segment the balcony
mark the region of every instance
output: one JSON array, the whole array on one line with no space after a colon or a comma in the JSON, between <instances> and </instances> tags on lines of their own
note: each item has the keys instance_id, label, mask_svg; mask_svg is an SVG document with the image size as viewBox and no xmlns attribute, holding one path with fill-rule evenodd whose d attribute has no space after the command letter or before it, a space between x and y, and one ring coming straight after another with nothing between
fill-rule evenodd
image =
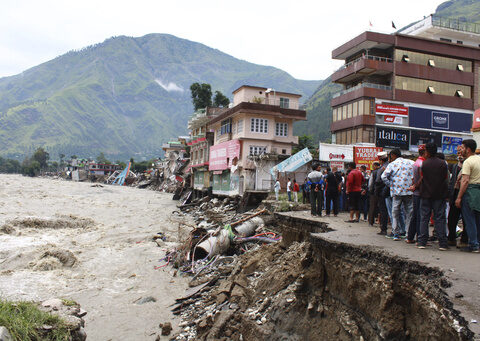
<instances>
[{"instance_id":1,"label":"balcony","mask_svg":"<svg viewBox=\"0 0 480 341\"><path fill-rule=\"evenodd\" d=\"M471 33L480 34L480 24L470 22L462 21L458 19L441 17L440 16L432 15L432 26L451 29L453 30Z\"/></svg>"},{"instance_id":2,"label":"balcony","mask_svg":"<svg viewBox=\"0 0 480 341\"><path fill-rule=\"evenodd\" d=\"M333 106L337 106L346 102L348 102L358 98L365 97L377 98L388 99L392 99L392 87L386 85L364 82L366 83L361 83L354 87L347 89L341 91L333 94L331 104Z\"/></svg>"},{"instance_id":3,"label":"balcony","mask_svg":"<svg viewBox=\"0 0 480 341\"><path fill-rule=\"evenodd\" d=\"M300 105L298 101L287 100L281 99L278 97L274 95L274 98L260 98L258 100L259 104L263 104L275 106L280 106L278 107L286 109L305 110L304 105ZM256 101L251 101L256 103L258 102Z\"/></svg>"},{"instance_id":4,"label":"balcony","mask_svg":"<svg viewBox=\"0 0 480 341\"><path fill-rule=\"evenodd\" d=\"M346 83L371 75L384 75L393 73L393 59L372 55L365 55L344 65L335 72L332 76L332 82L341 83Z\"/></svg>"}]
</instances>

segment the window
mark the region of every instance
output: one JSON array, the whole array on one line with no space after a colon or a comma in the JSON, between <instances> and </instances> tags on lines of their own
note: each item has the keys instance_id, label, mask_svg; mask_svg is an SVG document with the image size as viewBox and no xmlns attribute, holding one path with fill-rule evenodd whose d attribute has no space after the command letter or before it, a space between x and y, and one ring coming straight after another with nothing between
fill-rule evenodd
<instances>
[{"instance_id":1,"label":"window","mask_svg":"<svg viewBox=\"0 0 480 341\"><path fill-rule=\"evenodd\" d=\"M250 151L249 155L260 155L267 152L266 151L267 147L265 146L250 146Z\"/></svg>"},{"instance_id":2,"label":"window","mask_svg":"<svg viewBox=\"0 0 480 341\"><path fill-rule=\"evenodd\" d=\"M289 98L282 98L281 96L280 101L280 107L283 108L289 108Z\"/></svg>"},{"instance_id":3,"label":"window","mask_svg":"<svg viewBox=\"0 0 480 341\"><path fill-rule=\"evenodd\" d=\"M228 119L221 122L220 134L222 135L227 133L231 133L232 131L232 123L231 119Z\"/></svg>"},{"instance_id":4,"label":"window","mask_svg":"<svg viewBox=\"0 0 480 341\"><path fill-rule=\"evenodd\" d=\"M286 149L282 149L282 154L286 154L287 153Z\"/></svg>"},{"instance_id":5,"label":"window","mask_svg":"<svg viewBox=\"0 0 480 341\"><path fill-rule=\"evenodd\" d=\"M238 121L237 124L237 133L242 133L243 131L243 119L242 119Z\"/></svg>"},{"instance_id":6,"label":"window","mask_svg":"<svg viewBox=\"0 0 480 341\"><path fill-rule=\"evenodd\" d=\"M277 121L276 125L275 134L277 136L287 137L288 135L288 123L278 123Z\"/></svg>"},{"instance_id":7,"label":"window","mask_svg":"<svg viewBox=\"0 0 480 341\"><path fill-rule=\"evenodd\" d=\"M440 41L447 42L452 42L452 40L447 38L440 38Z\"/></svg>"},{"instance_id":8,"label":"window","mask_svg":"<svg viewBox=\"0 0 480 341\"><path fill-rule=\"evenodd\" d=\"M396 89L406 90L410 91L434 93L439 95L448 96L454 96L456 91L459 90L464 94L464 98L470 99L472 95L472 89L470 86L436 81L419 79L407 77L399 76L395 76L395 85Z\"/></svg>"},{"instance_id":9,"label":"window","mask_svg":"<svg viewBox=\"0 0 480 341\"><path fill-rule=\"evenodd\" d=\"M220 130L221 132L220 127L216 132L216 140L218 141L220 138Z\"/></svg>"},{"instance_id":10,"label":"window","mask_svg":"<svg viewBox=\"0 0 480 341\"><path fill-rule=\"evenodd\" d=\"M414 64L435 66L435 67L453 70L457 70L457 65L460 64L464 67L466 72L472 72L472 62L467 60L460 59L441 56L436 55L397 49L394 55L396 61L400 61L407 62ZM430 59L433 61L434 65L431 65Z\"/></svg>"},{"instance_id":11,"label":"window","mask_svg":"<svg viewBox=\"0 0 480 341\"><path fill-rule=\"evenodd\" d=\"M463 44L463 41L457 40L457 44Z\"/></svg>"},{"instance_id":12,"label":"window","mask_svg":"<svg viewBox=\"0 0 480 341\"><path fill-rule=\"evenodd\" d=\"M268 119L255 118L251 118L251 132L262 133L268 133Z\"/></svg>"}]
</instances>

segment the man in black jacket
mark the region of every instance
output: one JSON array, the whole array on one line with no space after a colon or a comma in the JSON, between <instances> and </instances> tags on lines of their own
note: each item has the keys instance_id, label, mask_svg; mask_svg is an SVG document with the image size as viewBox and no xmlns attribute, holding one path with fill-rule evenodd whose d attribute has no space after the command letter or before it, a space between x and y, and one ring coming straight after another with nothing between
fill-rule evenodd
<instances>
[{"instance_id":1,"label":"man in black jacket","mask_svg":"<svg viewBox=\"0 0 480 341\"><path fill-rule=\"evenodd\" d=\"M341 183L341 178L337 175L335 166L333 171L329 168L327 168L327 174L325 179L326 181L326 215L329 216L330 214L331 205L333 205L333 210L334 216L338 216L338 201Z\"/></svg>"},{"instance_id":2,"label":"man in black jacket","mask_svg":"<svg viewBox=\"0 0 480 341\"><path fill-rule=\"evenodd\" d=\"M455 206L455 201L457 198L460 186L461 172L464 159L463 155L463 145L459 145L457 148L457 153L458 163L452 167L451 177L449 182L448 191L448 199L450 204L450 208L448 216L448 245L452 246L456 246L456 228L461 214L461 210ZM464 225L464 230L461 235L460 244L464 244L463 246L468 246L468 239L465 227L465 223L462 216L463 227Z\"/></svg>"},{"instance_id":3,"label":"man in black jacket","mask_svg":"<svg viewBox=\"0 0 480 341\"><path fill-rule=\"evenodd\" d=\"M377 200L380 217L380 232L377 233L380 235L387 235L387 230L388 218L389 218L386 204L385 200L389 195L389 188L385 184L381 178L381 176L388 165L388 154L385 152L381 152L377 154L380 163L380 167L377 171L374 189L375 196L377 196Z\"/></svg>"},{"instance_id":4,"label":"man in black jacket","mask_svg":"<svg viewBox=\"0 0 480 341\"><path fill-rule=\"evenodd\" d=\"M368 184L368 189L370 202L369 206L368 219L369 225L373 226L375 222L375 219L378 215L378 198L375 194L375 184L377 177L378 169L380 168L380 164L377 160L372 164L373 168Z\"/></svg>"}]
</instances>

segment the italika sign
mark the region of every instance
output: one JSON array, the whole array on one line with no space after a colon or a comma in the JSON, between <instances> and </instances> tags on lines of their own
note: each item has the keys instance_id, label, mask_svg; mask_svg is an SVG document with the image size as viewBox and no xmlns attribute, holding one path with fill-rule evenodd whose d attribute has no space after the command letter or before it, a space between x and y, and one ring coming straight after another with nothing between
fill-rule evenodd
<instances>
[{"instance_id":1,"label":"italika sign","mask_svg":"<svg viewBox=\"0 0 480 341\"><path fill-rule=\"evenodd\" d=\"M407 150L409 149L410 135L410 130L377 127L376 136L376 146L378 147L397 148Z\"/></svg>"}]
</instances>

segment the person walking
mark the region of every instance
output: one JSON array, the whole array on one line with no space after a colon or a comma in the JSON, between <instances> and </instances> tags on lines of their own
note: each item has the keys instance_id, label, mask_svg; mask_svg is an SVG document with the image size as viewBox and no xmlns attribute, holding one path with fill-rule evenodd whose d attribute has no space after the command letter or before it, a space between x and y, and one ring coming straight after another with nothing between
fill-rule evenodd
<instances>
[{"instance_id":1,"label":"person walking","mask_svg":"<svg viewBox=\"0 0 480 341\"><path fill-rule=\"evenodd\" d=\"M296 183L296 179L294 179L293 182L293 186L294 202L297 203L298 203L298 193L300 190L300 188L297 182Z\"/></svg>"},{"instance_id":2,"label":"person walking","mask_svg":"<svg viewBox=\"0 0 480 341\"><path fill-rule=\"evenodd\" d=\"M413 167L414 161L402 158L402 155L400 149L393 149L390 153L391 161L390 163L382 174L381 177L385 184L390 187L392 202L392 234L395 241L401 240L402 234L405 233L400 226L400 222L402 211L402 205L404 205L405 211L405 226L409 226L412 217L413 203L412 192L410 188L413 184Z\"/></svg>"},{"instance_id":3,"label":"person walking","mask_svg":"<svg viewBox=\"0 0 480 341\"><path fill-rule=\"evenodd\" d=\"M422 176L420 180L420 208L421 212L420 227L420 233L418 237L418 248L425 249L428 240L429 232L428 230L430 218L433 211L434 228L439 244L439 250L444 251L448 250L448 244L446 234L446 200L448 196L448 168L444 160L437 157L437 145L431 142L426 144L425 158L421 168ZM417 189L417 184L412 186Z\"/></svg>"},{"instance_id":4,"label":"person walking","mask_svg":"<svg viewBox=\"0 0 480 341\"><path fill-rule=\"evenodd\" d=\"M291 203L292 199L291 193L292 187L292 185L291 180L292 179L288 178L287 187L286 191L287 189L288 201L290 201Z\"/></svg>"},{"instance_id":5,"label":"person walking","mask_svg":"<svg viewBox=\"0 0 480 341\"><path fill-rule=\"evenodd\" d=\"M350 219L345 222L359 222L360 218L360 207L362 187L364 180L363 174L356 168L356 163L352 162L348 164L349 173L347 177L346 189L347 197L348 204L350 212ZM353 219L355 215L356 219Z\"/></svg>"},{"instance_id":6,"label":"person walking","mask_svg":"<svg viewBox=\"0 0 480 341\"><path fill-rule=\"evenodd\" d=\"M277 202L279 199L279 192L281 188L279 179L278 177L275 183L274 188L276 200Z\"/></svg>"},{"instance_id":7,"label":"person walking","mask_svg":"<svg viewBox=\"0 0 480 341\"><path fill-rule=\"evenodd\" d=\"M463 145L459 145L457 148L457 164L453 165L451 172L451 175L448 188L448 199L450 204L450 208L449 212L447 216L448 234L448 246L457 246L457 242L456 239L457 235L456 233L457 225L461 215L461 209L456 206L455 204L459 191L462 176L461 172L463 165L464 158L463 153ZM468 239L466 231L466 224L464 219L462 215L463 229L459 243L459 247L464 246L468 246Z\"/></svg>"},{"instance_id":8,"label":"person walking","mask_svg":"<svg viewBox=\"0 0 480 341\"><path fill-rule=\"evenodd\" d=\"M419 239L418 238L420 231L420 217L421 219L420 210L420 189L416 188L413 192L413 208L412 217L408 230L407 236L406 243L411 244L416 243L415 238ZM418 147L419 156L413 166L413 184L419 184L421 177L421 169L423 162L425 159L425 145L423 144Z\"/></svg>"},{"instance_id":9,"label":"person walking","mask_svg":"<svg viewBox=\"0 0 480 341\"><path fill-rule=\"evenodd\" d=\"M478 144L472 139L462 140L463 150L463 155L465 159L462 168L462 175L459 192L455 204L457 208L461 208L462 215L466 223L469 247L460 250L478 253L480 253L478 237L480 234L480 156L474 154Z\"/></svg>"},{"instance_id":10,"label":"person walking","mask_svg":"<svg viewBox=\"0 0 480 341\"><path fill-rule=\"evenodd\" d=\"M388 220L389 216L386 204L386 198L390 196L390 190L388 186L386 186L382 179L382 175L385 170L388 166L388 156L387 152L381 152L377 154L380 164L380 168L378 169L374 186L374 192L377 199L380 217L380 231L377 233L380 235L387 235L387 230Z\"/></svg>"},{"instance_id":11,"label":"person walking","mask_svg":"<svg viewBox=\"0 0 480 341\"><path fill-rule=\"evenodd\" d=\"M311 184L310 192L311 214L313 216L319 216L320 218L322 212L324 183L323 176L321 172L321 168L320 164L314 164L312 168L314 169L307 175L308 179Z\"/></svg>"},{"instance_id":12,"label":"person walking","mask_svg":"<svg viewBox=\"0 0 480 341\"><path fill-rule=\"evenodd\" d=\"M336 169L327 168L327 174L325 179L326 187L326 214L328 217L333 206L333 211L335 218L338 214L338 202L339 194L341 190L341 178L336 173Z\"/></svg>"}]
</instances>

